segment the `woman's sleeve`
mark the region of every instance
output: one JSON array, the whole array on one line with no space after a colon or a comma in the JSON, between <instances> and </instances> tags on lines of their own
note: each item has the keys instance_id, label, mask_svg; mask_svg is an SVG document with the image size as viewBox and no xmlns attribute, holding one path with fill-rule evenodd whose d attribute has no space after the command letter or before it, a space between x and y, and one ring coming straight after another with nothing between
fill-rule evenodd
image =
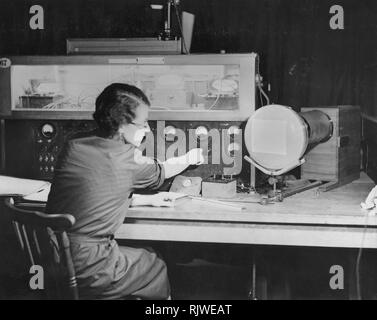
<instances>
[{"instance_id":1,"label":"woman's sleeve","mask_svg":"<svg viewBox=\"0 0 377 320\"><path fill-rule=\"evenodd\" d=\"M154 159L146 158L145 162L137 164L134 176L134 182L133 187L136 189L157 189L161 186L164 181L165 177L165 172L163 164Z\"/></svg>"}]
</instances>

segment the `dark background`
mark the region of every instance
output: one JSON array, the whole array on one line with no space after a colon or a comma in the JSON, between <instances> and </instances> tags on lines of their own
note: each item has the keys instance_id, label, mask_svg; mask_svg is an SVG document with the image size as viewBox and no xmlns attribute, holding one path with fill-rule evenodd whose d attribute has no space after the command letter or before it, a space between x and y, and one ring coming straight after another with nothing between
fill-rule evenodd
<instances>
[{"instance_id":1,"label":"dark background","mask_svg":"<svg viewBox=\"0 0 377 320\"><path fill-rule=\"evenodd\" d=\"M377 115L373 86L377 62L377 22L377 2L372 0L186 0L181 0L181 9L192 13L196 16L192 45L192 53L216 53L224 50L229 53L257 52L261 57L261 69L265 80L272 84L270 95L272 102L296 107L333 105L340 104L359 104L364 112L370 115ZM47 55L66 54L66 38L109 37L147 37L157 35L162 29L163 12L150 9L149 5L162 0L30 0L0 0L0 54ZM43 6L45 13L45 30L31 30L29 26L30 15L29 10L34 3ZM333 30L329 27L330 7L335 4L343 6L345 18L345 30Z\"/></svg>"},{"instance_id":2,"label":"dark background","mask_svg":"<svg viewBox=\"0 0 377 320\"><path fill-rule=\"evenodd\" d=\"M261 72L266 83L271 83L270 97L272 102L299 108L331 105L354 104L360 105L364 113L377 117L377 108L374 102L377 97L374 88L377 83L377 1L371 0L181 0L181 9L195 14L195 24L191 49L192 53L219 53L222 49L229 53L257 52L261 59ZM163 12L151 10L149 6L152 1L138 0L0 0L0 56L15 55L66 55L66 38L115 37L155 37L162 29ZM330 262L343 264L347 259L356 260L357 251L346 252L342 249L325 249L295 248L294 257L289 248L269 248L273 252L271 260L282 275L293 271L291 278L297 283L294 298L346 298L346 292L328 292L328 266ZM19 295L14 284L21 270L13 265L16 253L5 241L1 246L2 255L0 267L0 299ZM31 30L29 26L29 8L37 4L44 7L45 30ZM332 30L329 25L331 15L328 11L332 5L340 5L344 7L345 30ZM370 290L370 297L375 297L374 263L368 263L369 271L363 273ZM275 252L285 262L277 264ZM375 253L370 252L370 260L376 261ZM21 278L18 283L26 284L25 279ZM347 274L352 278L353 269Z\"/></svg>"}]
</instances>

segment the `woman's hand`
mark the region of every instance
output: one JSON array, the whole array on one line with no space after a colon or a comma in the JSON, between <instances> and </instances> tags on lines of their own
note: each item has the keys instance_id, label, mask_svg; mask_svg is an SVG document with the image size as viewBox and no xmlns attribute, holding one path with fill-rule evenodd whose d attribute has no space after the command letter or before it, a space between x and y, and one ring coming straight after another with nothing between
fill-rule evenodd
<instances>
[{"instance_id":1,"label":"woman's hand","mask_svg":"<svg viewBox=\"0 0 377 320\"><path fill-rule=\"evenodd\" d=\"M165 207L170 207L174 206L174 199L171 197L166 193L158 193L156 194L150 195L146 195L134 194L132 198L130 206L132 207L139 206L144 206Z\"/></svg>"},{"instance_id":2,"label":"woman's hand","mask_svg":"<svg viewBox=\"0 0 377 320\"><path fill-rule=\"evenodd\" d=\"M150 205L154 206L155 207L170 207L174 206L174 199L165 193L156 193L158 194L150 195Z\"/></svg>"},{"instance_id":3,"label":"woman's hand","mask_svg":"<svg viewBox=\"0 0 377 320\"><path fill-rule=\"evenodd\" d=\"M165 170L165 178L169 178L174 176L180 173L185 170L185 169L191 165L196 165L201 164L204 162L203 151L201 148L196 148L191 150L185 154L179 157L174 157L169 159L164 162L163 163Z\"/></svg>"}]
</instances>

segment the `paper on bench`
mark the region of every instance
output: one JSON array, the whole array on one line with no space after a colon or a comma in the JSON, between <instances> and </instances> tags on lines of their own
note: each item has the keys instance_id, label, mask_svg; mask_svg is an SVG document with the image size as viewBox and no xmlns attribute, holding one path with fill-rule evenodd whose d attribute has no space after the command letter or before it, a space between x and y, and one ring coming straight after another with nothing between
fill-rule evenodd
<instances>
[{"instance_id":1,"label":"paper on bench","mask_svg":"<svg viewBox=\"0 0 377 320\"><path fill-rule=\"evenodd\" d=\"M38 192L47 188L49 191L50 186L50 182L39 180L25 179L6 176L0 176L0 195L16 195L27 196Z\"/></svg>"},{"instance_id":2,"label":"paper on bench","mask_svg":"<svg viewBox=\"0 0 377 320\"><path fill-rule=\"evenodd\" d=\"M49 193L50 193L51 184L47 184L40 190L36 192L29 195L23 197L23 199L30 201L34 201L47 202Z\"/></svg>"},{"instance_id":3,"label":"paper on bench","mask_svg":"<svg viewBox=\"0 0 377 320\"><path fill-rule=\"evenodd\" d=\"M142 200L141 205L140 203L135 205L135 204L132 206L140 206L147 205L145 206L151 205L155 207L172 207L178 204L178 201L179 203L181 199L189 199L189 198L186 194L174 192L158 192L158 193L150 195L137 194L133 194L132 198L135 199L144 197L145 204Z\"/></svg>"}]
</instances>

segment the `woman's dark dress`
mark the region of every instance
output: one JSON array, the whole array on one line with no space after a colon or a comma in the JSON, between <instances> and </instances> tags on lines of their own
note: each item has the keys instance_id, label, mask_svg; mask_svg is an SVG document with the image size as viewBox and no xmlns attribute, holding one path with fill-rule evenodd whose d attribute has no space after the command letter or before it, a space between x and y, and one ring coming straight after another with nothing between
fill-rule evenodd
<instances>
[{"instance_id":1,"label":"woman's dark dress","mask_svg":"<svg viewBox=\"0 0 377 320\"><path fill-rule=\"evenodd\" d=\"M119 299L132 295L147 299L164 299L170 295L170 290L165 263L154 253L144 249L119 246L112 237L125 219L130 202L130 195L134 189L143 188L158 188L164 181L164 168L156 162L140 164L135 159L134 155L135 147L130 144L94 136L72 140L68 142L59 159L48 200L47 213L68 213L76 217L76 222L69 234L71 242L71 249L77 276L81 298L110 299Z\"/></svg>"}]
</instances>

